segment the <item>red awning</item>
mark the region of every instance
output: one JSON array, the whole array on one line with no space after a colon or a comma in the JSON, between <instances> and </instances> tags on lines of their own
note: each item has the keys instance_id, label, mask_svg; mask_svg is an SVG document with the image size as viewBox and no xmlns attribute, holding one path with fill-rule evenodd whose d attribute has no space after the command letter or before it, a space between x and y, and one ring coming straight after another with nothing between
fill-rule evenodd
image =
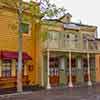
<instances>
[{"instance_id":1,"label":"red awning","mask_svg":"<svg viewBox=\"0 0 100 100\"><path fill-rule=\"evenodd\" d=\"M0 53L0 60L2 58L1 51Z\"/></svg>"},{"instance_id":2,"label":"red awning","mask_svg":"<svg viewBox=\"0 0 100 100\"><path fill-rule=\"evenodd\" d=\"M18 52L10 51L1 51L0 54L0 58L2 59L11 60L9 59L14 59L18 60ZM32 60L32 58L25 52L23 52L22 55L22 59L25 60Z\"/></svg>"}]
</instances>

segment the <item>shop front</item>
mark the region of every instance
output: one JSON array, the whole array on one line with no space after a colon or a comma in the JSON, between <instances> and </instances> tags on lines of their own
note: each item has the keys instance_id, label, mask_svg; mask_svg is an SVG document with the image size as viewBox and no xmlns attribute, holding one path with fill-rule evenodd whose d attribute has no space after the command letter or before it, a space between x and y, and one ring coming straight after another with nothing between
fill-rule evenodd
<instances>
[{"instance_id":1,"label":"shop front","mask_svg":"<svg viewBox=\"0 0 100 100\"><path fill-rule=\"evenodd\" d=\"M18 61L18 52L12 51L0 51L0 88L9 88L16 87L17 85L17 75ZM22 57L23 57L23 61L21 62L23 62L22 71L22 78L23 86L25 86L29 85L29 75L30 67L32 67L31 63L30 62L32 59L27 53L23 52Z\"/></svg>"}]
</instances>

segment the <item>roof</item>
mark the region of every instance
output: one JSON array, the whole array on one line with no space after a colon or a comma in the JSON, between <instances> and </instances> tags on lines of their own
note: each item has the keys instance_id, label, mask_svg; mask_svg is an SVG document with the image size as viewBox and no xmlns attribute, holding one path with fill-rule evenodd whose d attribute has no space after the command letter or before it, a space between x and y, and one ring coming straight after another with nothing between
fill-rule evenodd
<instances>
[{"instance_id":1,"label":"roof","mask_svg":"<svg viewBox=\"0 0 100 100\"><path fill-rule=\"evenodd\" d=\"M67 13L65 14L58 19L60 20L67 16L69 17L73 17L72 16L70 13Z\"/></svg>"},{"instance_id":2,"label":"roof","mask_svg":"<svg viewBox=\"0 0 100 100\"><path fill-rule=\"evenodd\" d=\"M71 22L71 24L76 24L74 25L81 26L92 27L96 27L97 29L97 26L84 24L80 23Z\"/></svg>"},{"instance_id":3,"label":"roof","mask_svg":"<svg viewBox=\"0 0 100 100\"><path fill-rule=\"evenodd\" d=\"M45 21L47 21L58 22L63 24L67 27L65 28L76 29L80 29L81 26L86 27L93 28L97 28L97 26L89 25L78 23L72 22L68 23L64 22L59 19L45 19Z\"/></svg>"}]
</instances>

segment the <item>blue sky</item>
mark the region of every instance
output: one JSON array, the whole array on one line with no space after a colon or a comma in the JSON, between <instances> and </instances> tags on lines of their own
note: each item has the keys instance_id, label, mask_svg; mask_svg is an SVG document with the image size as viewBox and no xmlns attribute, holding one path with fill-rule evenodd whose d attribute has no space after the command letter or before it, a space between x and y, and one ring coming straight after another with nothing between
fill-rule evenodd
<instances>
[{"instance_id":1,"label":"blue sky","mask_svg":"<svg viewBox=\"0 0 100 100\"><path fill-rule=\"evenodd\" d=\"M98 35L100 38L100 15L99 11L100 7L100 0L51 0L51 2L53 2L59 7L60 7L64 6L67 10L72 16L72 21L77 22L81 21L83 24L94 25L98 27Z\"/></svg>"}]
</instances>

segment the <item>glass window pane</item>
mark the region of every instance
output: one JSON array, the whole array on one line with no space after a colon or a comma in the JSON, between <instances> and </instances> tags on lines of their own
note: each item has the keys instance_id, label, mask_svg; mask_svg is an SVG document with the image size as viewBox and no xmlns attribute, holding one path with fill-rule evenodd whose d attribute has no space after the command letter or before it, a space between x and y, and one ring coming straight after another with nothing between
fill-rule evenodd
<instances>
[{"instance_id":1,"label":"glass window pane","mask_svg":"<svg viewBox=\"0 0 100 100\"><path fill-rule=\"evenodd\" d=\"M24 33L28 33L29 31L29 24L25 23L22 23L22 32Z\"/></svg>"}]
</instances>

